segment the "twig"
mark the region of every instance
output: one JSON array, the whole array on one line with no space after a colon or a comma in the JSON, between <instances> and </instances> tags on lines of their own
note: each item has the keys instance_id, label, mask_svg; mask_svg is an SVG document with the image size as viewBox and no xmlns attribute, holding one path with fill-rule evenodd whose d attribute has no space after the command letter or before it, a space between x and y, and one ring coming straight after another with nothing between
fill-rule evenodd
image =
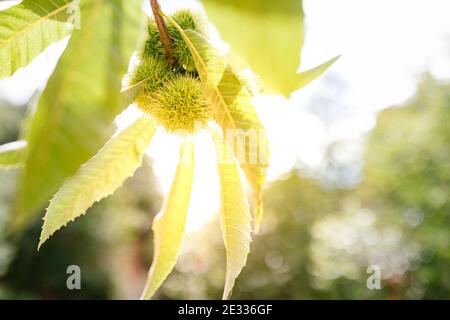
<instances>
[{"instance_id":1,"label":"twig","mask_svg":"<svg viewBox=\"0 0 450 320\"><path fill-rule=\"evenodd\" d=\"M167 56L168 63L172 66L175 62L175 58L173 54L170 35L169 35L166 23L161 14L161 12L159 4L157 0L150 0L150 4L152 9L156 24L158 28L160 35L161 40Z\"/></svg>"}]
</instances>

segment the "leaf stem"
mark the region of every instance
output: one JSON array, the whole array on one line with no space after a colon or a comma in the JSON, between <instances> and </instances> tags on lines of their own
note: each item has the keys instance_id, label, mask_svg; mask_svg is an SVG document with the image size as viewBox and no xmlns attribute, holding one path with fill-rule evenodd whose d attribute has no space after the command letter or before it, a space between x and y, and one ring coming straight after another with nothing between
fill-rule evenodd
<instances>
[{"instance_id":1,"label":"leaf stem","mask_svg":"<svg viewBox=\"0 0 450 320\"><path fill-rule=\"evenodd\" d=\"M157 0L150 0L150 3L155 20L157 26L159 31L161 40L167 56L168 63L172 66L175 62L175 58L173 54L171 40L169 33L158 2Z\"/></svg>"}]
</instances>

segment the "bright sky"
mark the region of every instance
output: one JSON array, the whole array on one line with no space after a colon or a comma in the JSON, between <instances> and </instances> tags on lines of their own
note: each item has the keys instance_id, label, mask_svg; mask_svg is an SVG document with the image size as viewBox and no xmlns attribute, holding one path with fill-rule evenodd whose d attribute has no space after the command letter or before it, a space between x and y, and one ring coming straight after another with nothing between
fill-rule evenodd
<instances>
[{"instance_id":1,"label":"bright sky","mask_svg":"<svg viewBox=\"0 0 450 320\"><path fill-rule=\"evenodd\" d=\"M303 56L303 70L312 67L340 53L343 57L333 66L326 76L294 94L290 100L275 96L257 98L255 102L268 132L273 156L269 174L269 180L275 179L292 168L299 160L311 169L318 168L323 164L323 155L327 146L334 141L346 141L347 145L341 157L344 161L351 161L360 157L364 141L361 137L375 126L375 113L381 109L398 104L410 97L413 93L421 72L428 69L439 78L450 78L450 25L449 20L450 0L304 0L306 14L307 36ZM197 169L190 211L189 230L196 230L217 211L219 202L213 145L207 135L202 134L195 139ZM0 81L0 99L5 99L17 104L25 103L37 88L43 88L48 77L65 45L65 41L50 47L29 66L20 70L11 78ZM150 146L149 153L154 159L154 171L160 179L162 189L168 191L178 158L178 139L159 132ZM181 4L198 7L198 1L160 0L163 8L169 11ZM13 1L1 1L0 10Z\"/></svg>"}]
</instances>

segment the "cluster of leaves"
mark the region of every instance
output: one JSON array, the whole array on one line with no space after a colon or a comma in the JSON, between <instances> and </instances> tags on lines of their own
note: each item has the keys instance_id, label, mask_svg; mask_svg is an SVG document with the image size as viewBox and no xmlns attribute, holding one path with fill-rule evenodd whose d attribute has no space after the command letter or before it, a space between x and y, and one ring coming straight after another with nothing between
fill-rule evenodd
<instances>
[{"instance_id":1,"label":"cluster of leaves","mask_svg":"<svg viewBox=\"0 0 450 320\"><path fill-rule=\"evenodd\" d=\"M171 132L181 128L193 132L192 123L198 121L204 124L211 118L220 126L223 134L251 129L259 133L256 148L258 155L267 151L264 129L252 104L252 95L230 66L227 59L200 33L194 18L185 12L171 17L167 16L177 67L163 65L163 47L154 25L150 24L149 36L131 86L121 91L121 83L140 31L140 1L100 1L80 0L81 28L73 30L67 23L69 7L79 2L26 0L0 14L0 59L2 66L0 77L11 76L17 68L25 66L48 45L71 33L70 41L40 99L29 128L23 135L28 144L5 146L0 154L0 162L9 167L15 162L20 163L23 167L11 229L20 229L60 186L48 207L40 240L39 247L57 230L82 214L97 201L113 193L141 165L143 154L160 123ZM302 29L303 12L299 1L284 1L276 5L268 0L248 1L204 1L208 13L232 48L243 57L271 88L286 95L322 74L334 60L312 70L297 74L298 56L303 42ZM229 297L236 278L246 263L251 237L251 217L239 172L239 165L234 157L245 144L245 137L236 134L237 143L224 139L215 129L210 129L219 157L234 160L218 164L222 199L221 215L227 259L224 299ZM173 268L181 245L192 184L194 165L193 146L187 139L181 149L180 162L168 200L153 225L155 236L155 255L144 296L150 298ZM245 157L239 163L252 187L257 229L262 215L262 190L265 178L266 162L253 163L249 147L245 147ZM105 142L111 135L113 118L134 99L147 114ZM216 14L224 11L233 23L233 28ZM232 31L241 24L239 32Z\"/></svg>"}]
</instances>

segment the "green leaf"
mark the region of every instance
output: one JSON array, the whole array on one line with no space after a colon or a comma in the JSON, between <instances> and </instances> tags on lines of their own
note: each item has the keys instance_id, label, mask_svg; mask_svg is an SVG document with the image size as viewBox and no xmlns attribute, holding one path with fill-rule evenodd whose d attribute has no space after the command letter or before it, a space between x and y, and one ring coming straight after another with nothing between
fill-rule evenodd
<instances>
[{"instance_id":1,"label":"green leaf","mask_svg":"<svg viewBox=\"0 0 450 320\"><path fill-rule=\"evenodd\" d=\"M181 149L180 159L174 180L172 184L169 196L163 210L155 218L153 222L154 244L154 255L152 265L150 269L146 286L142 295L142 299L150 299L170 273L175 266L179 253L184 233L193 180L194 170L194 154L192 142L185 142Z\"/></svg>"},{"instance_id":2,"label":"green leaf","mask_svg":"<svg viewBox=\"0 0 450 320\"><path fill-rule=\"evenodd\" d=\"M0 146L0 169L4 169L17 168L22 167L26 148L27 144L25 140L21 140L1 145Z\"/></svg>"},{"instance_id":3,"label":"green leaf","mask_svg":"<svg viewBox=\"0 0 450 320\"><path fill-rule=\"evenodd\" d=\"M334 64L340 57L341 56L338 56L316 67L300 73L297 76L296 85L298 89L299 89L305 86L311 82L318 78L326 72L330 66Z\"/></svg>"},{"instance_id":4,"label":"green leaf","mask_svg":"<svg viewBox=\"0 0 450 320\"><path fill-rule=\"evenodd\" d=\"M217 27L221 35L235 53L245 59L251 67L263 80L270 88L287 96L293 91L298 89L296 73L300 65L300 54L304 41L304 14L301 0L202 0L209 17Z\"/></svg>"},{"instance_id":5,"label":"green leaf","mask_svg":"<svg viewBox=\"0 0 450 320\"><path fill-rule=\"evenodd\" d=\"M106 0L102 1L84 0L81 3L81 29L74 30L67 48L63 54L40 99L26 138L29 144L29 149L19 186L17 200L10 227L14 230L22 227L34 217L61 185L64 180L75 173L79 166L92 157L111 135L113 130L112 121L125 105L121 99L121 89L122 79L127 70L130 58L135 48L141 28L142 13L140 0L123 1L119 0Z\"/></svg>"},{"instance_id":6,"label":"green leaf","mask_svg":"<svg viewBox=\"0 0 450 320\"><path fill-rule=\"evenodd\" d=\"M229 299L236 279L245 265L250 248L251 238L251 217L246 197L235 158L232 156L232 152L218 133L211 130L217 153L218 163L218 170L220 179L221 193L221 224L225 245L227 262L225 284L223 299Z\"/></svg>"},{"instance_id":7,"label":"green leaf","mask_svg":"<svg viewBox=\"0 0 450 320\"><path fill-rule=\"evenodd\" d=\"M145 118L141 118L117 135L111 138L97 154L79 169L77 173L66 181L52 199L46 213L39 244L39 247L55 232L68 223L83 214L96 202L110 195L118 188L119 188L128 177L132 176L135 171L142 163L143 155L153 136L155 131L155 127L151 119Z\"/></svg>"},{"instance_id":8,"label":"green leaf","mask_svg":"<svg viewBox=\"0 0 450 320\"><path fill-rule=\"evenodd\" d=\"M50 1L34 0L25 0L19 4L8 9L0 12L0 79L11 76L16 70L27 65L40 53L51 44L56 42L68 35L71 31L71 25L68 23L70 15L76 13L71 11L72 0L54 0Z\"/></svg>"},{"instance_id":9,"label":"green leaf","mask_svg":"<svg viewBox=\"0 0 450 320\"><path fill-rule=\"evenodd\" d=\"M265 130L253 105L251 95L229 66L226 59L203 36L192 30L182 30L171 17L165 16L169 21L176 26L186 42L193 56L202 83L205 96L215 113L215 119L221 127L227 142L233 151L245 173L248 180L252 187L256 218L255 229L258 230L262 215L262 189L264 184L269 158L268 143Z\"/></svg>"}]
</instances>

